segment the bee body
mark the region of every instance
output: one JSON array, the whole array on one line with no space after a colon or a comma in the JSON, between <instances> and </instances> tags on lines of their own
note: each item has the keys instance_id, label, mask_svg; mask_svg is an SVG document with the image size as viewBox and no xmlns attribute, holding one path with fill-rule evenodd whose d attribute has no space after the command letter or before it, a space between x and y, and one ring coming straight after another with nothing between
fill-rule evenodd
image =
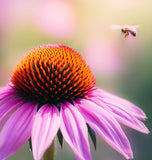
<instances>
[{"instance_id":1,"label":"bee body","mask_svg":"<svg viewBox=\"0 0 152 160\"><path fill-rule=\"evenodd\" d=\"M137 33L136 28L140 26L136 25L130 26L128 25L124 26L116 25L112 25L111 28L114 29L120 29L122 34L123 34L125 38L131 34L133 37L136 37Z\"/></svg>"}]
</instances>

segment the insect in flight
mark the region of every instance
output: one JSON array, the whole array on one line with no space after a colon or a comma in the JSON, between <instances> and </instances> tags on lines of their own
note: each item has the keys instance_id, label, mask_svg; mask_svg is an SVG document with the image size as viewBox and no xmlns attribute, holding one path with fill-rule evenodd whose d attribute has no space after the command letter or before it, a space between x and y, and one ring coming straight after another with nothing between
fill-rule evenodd
<instances>
[{"instance_id":1,"label":"insect in flight","mask_svg":"<svg viewBox=\"0 0 152 160\"><path fill-rule=\"evenodd\" d=\"M125 38L131 34L133 37L136 37L137 33L136 28L140 27L138 26L140 25L127 25L123 26L117 25L111 25L110 28L113 29L117 30L120 29L122 34L123 34Z\"/></svg>"}]
</instances>

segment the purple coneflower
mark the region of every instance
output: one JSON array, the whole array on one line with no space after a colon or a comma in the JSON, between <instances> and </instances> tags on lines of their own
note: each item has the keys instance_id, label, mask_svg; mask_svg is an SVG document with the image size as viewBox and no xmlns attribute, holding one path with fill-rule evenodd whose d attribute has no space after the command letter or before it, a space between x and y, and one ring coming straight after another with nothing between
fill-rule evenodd
<instances>
[{"instance_id":1,"label":"purple coneflower","mask_svg":"<svg viewBox=\"0 0 152 160\"><path fill-rule=\"evenodd\" d=\"M88 139L88 131L90 135L95 145L96 145L95 132L99 134L108 144L128 159L133 157L131 148L128 140L119 123L121 123L146 134L149 132L145 125L139 120L145 120L146 117L143 111L129 101L118 97L96 87L95 86L95 80L88 66L79 54L68 47L55 45L43 45L45 46L37 47L30 51L23 57L11 76L10 81L6 86L0 88L0 125L1 129L0 136L0 160L5 159L17 151L25 142L31 138L33 156L35 160L40 160L47 149L50 146L56 135L59 135L60 142L62 145L62 135L64 139L70 146L79 160L91 160L90 149Z\"/></svg>"}]
</instances>

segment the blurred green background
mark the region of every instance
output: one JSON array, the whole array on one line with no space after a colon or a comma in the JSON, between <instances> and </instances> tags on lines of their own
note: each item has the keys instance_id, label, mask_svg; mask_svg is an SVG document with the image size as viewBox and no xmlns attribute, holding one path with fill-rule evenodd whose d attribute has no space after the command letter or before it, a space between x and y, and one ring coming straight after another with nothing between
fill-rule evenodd
<instances>
[{"instance_id":1,"label":"blurred green background","mask_svg":"<svg viewBox=\"0 0 152 160\"><path fill-rule=\"evenodd\" d=\"M131 101L144 110L148 118L145 123L151 132L152 125L152 56L152 0L65 0L0 0L0 86L5 85L9 80L11 73L22 56L28 51L34 47L45 44L60 44L69 46L84 56L96 78L97 86L102 88L108 91L123 97ZM151 133L147 135L142 134L127 127L122 126L126 133L130 141L133 151L135 160L152 160L152 138ZM124 160L125 158L115 151L109 146L99 137L97 135L97 149L95 152L94 150L92 142L90 141L92 156L94 160ZM135 24L140 25L137 29L137 37L132 37L130 36L125 39L119 30L113 30L109 27L112 25L133 25ZM76 159L70 147L65 143L62 151L57 140L57 160ZM14 160L23 159L21 160L33 159L26 143L16 154L8 158L10 160Z\"/></svg>"}]
</instances>

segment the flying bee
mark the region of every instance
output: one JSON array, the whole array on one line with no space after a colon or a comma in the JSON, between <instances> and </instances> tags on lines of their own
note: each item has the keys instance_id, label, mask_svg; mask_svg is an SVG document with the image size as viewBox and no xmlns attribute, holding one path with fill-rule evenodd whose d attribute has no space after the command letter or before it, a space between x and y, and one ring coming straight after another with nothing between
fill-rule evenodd
<instances>
[{"instance_id":1,"label":"flying bee","mask_svg":"<svg viewBox=\"0 0 152 160\"><path fill-rule=\"evenodd\" d=\"M130 35L133 35L131 36L136 37L137 33L136 28L140 27L138 26L140 25L127 25L123 26L117 25L113 25L109 28L114 29L120 29L122 34L123 34L125 38Z\"/></svg>"}]
</instances>

